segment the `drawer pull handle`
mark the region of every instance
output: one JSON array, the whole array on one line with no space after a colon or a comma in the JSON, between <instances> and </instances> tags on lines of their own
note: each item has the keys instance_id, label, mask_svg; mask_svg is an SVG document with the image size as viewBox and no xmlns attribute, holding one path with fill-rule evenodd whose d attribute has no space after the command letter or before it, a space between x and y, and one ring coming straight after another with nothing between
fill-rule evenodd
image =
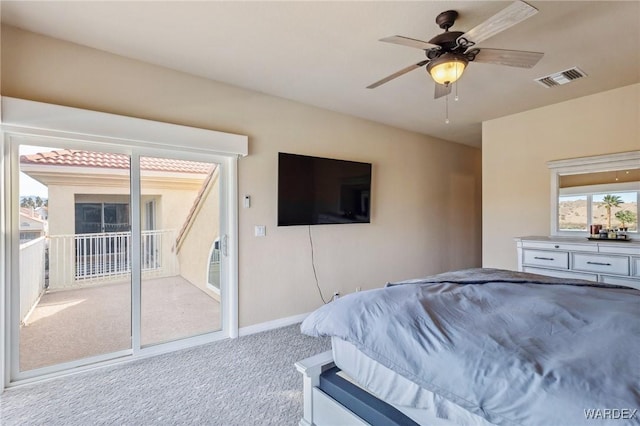
<instances>
[{"instance_id":1,"label":"drawer pull handle","mask_svg":"<svg viewBox=\"0 0 640 426\"><path fill-rule=\"evenodd\" d=\"M547 260L552 261L555 259L553 258L545 257L541 257L535 256L534 259L543 260Z\"/></svg>"},{"instance_id":2,"label":"drawer pull handle","mask_svg":"<svg viewBox=\"0 0 640 426\"><path fill-rule=\"evenodd\" d=\"M595 262L587 261L587 264L593 265L606 266L611 266L611 263Z\"/></svg>"},{"instance_id":3,"label":"drawer pull handle","mask_svg":"<svg viewBox=\"0 0 640 426\"><path fill-rule=\"evenodd\" d=\"M558 245L553 246L557 249L561 247Z\"/></svg>"}]
</instances>

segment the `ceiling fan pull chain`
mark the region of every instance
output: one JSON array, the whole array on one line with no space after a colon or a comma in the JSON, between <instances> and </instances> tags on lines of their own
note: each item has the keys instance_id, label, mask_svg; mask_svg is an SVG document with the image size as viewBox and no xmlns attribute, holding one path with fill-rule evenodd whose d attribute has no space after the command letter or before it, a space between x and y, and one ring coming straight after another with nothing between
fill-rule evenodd
<instances>
[{"instance_id":1,"label":"ceiling fan pull chain","mask_svg":"<svg viewBox=\"0 0 640 426\"><path fill-rule=\"evenodd\" d=\"M445 97L445 110L446 116L445 123L448 124L449 124L450 120L449 119L449 110L448 101L449 97L448 93Z\"/></svg>"}]
</instances>

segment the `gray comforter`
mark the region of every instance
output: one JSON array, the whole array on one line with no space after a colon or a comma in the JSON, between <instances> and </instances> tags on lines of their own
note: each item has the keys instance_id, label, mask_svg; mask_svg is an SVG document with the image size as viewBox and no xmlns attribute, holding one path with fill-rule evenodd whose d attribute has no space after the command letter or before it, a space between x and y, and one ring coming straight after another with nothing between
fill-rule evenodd
<instances>
[{"instance_id":1,"label":"gray comforter","mask_svg":"<svg viewBox=\"0 0 640 426\"><path fill-rule=\"evenodd\" d=\"M302 323L302 332L314 336L335 336L351 343L366 355L430 391L438 394L493 423L501 425L552 425L605 424L607 418L620 417L613 424L640 424L640 290L595 285L586 281L559 279L500 270L474 269L388 285L384 288L352 294L319 308Z\"/></svg>"}]
</instances>

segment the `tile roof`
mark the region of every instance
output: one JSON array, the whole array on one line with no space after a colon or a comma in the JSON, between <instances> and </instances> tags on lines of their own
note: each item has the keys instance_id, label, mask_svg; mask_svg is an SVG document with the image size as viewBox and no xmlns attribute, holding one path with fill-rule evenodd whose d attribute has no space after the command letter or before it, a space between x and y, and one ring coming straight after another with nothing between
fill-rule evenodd
<instances>
[{"instance_id":1,"label":"tile roof","mask_svg":"<svg viewBox=\"0 0 640 426\"><path fill-rule=\"evenodd\" d=\"M66 150L52 151L20 156L20 164L32 164L58 166L85 167L115 169L129 169L129 156L122 154L64 149ZM162 158L150 157L141 157L141 170L204 174L209 172L213 165L209 163Z\"/></svg>"}]
</instances>

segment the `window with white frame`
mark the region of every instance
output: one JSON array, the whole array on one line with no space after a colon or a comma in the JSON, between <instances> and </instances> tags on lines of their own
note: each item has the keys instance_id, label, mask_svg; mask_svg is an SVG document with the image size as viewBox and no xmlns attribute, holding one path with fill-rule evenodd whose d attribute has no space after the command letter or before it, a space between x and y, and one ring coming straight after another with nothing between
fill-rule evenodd
<instances>
[{"instance_id":1,"label":"window with white frame","mask_svg":"<svg viewBox=\"0 0 640 426\"><path fill-rule=\"evenodd\" d=\"M560 188L558 200L558 230L564 232L586 232L591 225L601 225L603 229L618 229L625 228L628 232L637 233L639 212L638 201L640 194L638 183L629 183Z\"/></svg>"}]
</instances>

